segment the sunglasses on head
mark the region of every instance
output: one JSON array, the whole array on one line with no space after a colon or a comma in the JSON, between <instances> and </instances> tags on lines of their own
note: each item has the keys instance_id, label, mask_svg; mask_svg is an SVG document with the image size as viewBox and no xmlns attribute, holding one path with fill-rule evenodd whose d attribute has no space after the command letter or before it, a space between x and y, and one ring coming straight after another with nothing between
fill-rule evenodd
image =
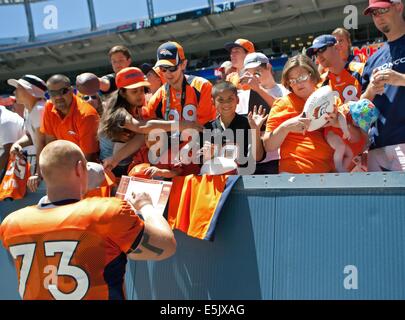
<instances>
[{"instance_id":1,"label":"sunglasses on head","mask_svg":"<svg viewBox=\"0 0 405 320\"><path fill-rule=\"evenodd\" d=\"M66 88L62 88L58 90L48 90L48 95L51 97L61 96L65 95L70 92L71 88L69 87L64 87Z\"/></svg>"},{"instance_id":2,"label":"sunglasses on head","mask_svg":"<svg viewBox=\"0 0 405 320\"><path fill-rule=\"evenodd\" d=\"M388 12L389 12L390 8L390 7L386 8L382 8L372 9L370 12L371 16L377 16L382 15Z\"/></svg>"},{"instance_id":3,"label":"sunglasses on head","mask_svg":"<svg viewBox=\"0 0 405 320\"><path fill-rule=\"evenodd\" d=\"M176 72L178 70L179 66L179 63L178 65L169 67L159 66L160 71L164 73L168 71L174 73L172 72Z\"/></svg>"}]
</instances>

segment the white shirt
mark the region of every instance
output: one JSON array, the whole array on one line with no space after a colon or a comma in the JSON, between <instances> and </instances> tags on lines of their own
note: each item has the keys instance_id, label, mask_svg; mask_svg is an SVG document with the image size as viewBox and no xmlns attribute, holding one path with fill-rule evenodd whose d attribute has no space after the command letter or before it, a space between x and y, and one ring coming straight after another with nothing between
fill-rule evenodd
<instances>
[{"instance_id":1,"label":"white shirt","mask_svg":"<svg viewBox=\"0 0 405 320\"><path fill-rule=\"evenodd\" d=\"M239 104L238 104L236 109L236 113L243 115L248 114L249 108L249 102L251 90L238 90ZM286 96L290 93L284 86L280 84L276 84L273 88L269 89L265 89L268 94L274 98L280 98Z\"/></svg>"},{"instance_id":2,"label":"white shirt","mask_svg":"<svg viewBox=\"0 0 405 320\"><path fill-rule=\"evenodd\" d=\"M248 114L249 106L250 90L238 90L239 103L236 109L236 113L241 114ZM276 98L280 98L289 94L290 92L284 86L280 84L276 84L273 88L265 89L269 95L276 99ZM259 163L266 163L270 161L280 159L279 149L271 152L267 152L264 160Z\"/></svg>"},{"instance_id":3,"label":"white shirt","mask_svg":"<svg viewBox=\"0 0 405 320\"><path fill-rule=\"evenodd\" d=\"M24 135L24 119L17 114L8 110L4 106L0 106L0 145L1 149L4 145L14 143Z\"/></svg>"},{"instance_id":4,"label":"white shirt","mask_svg":"<svg viewBox=\"0 0 405 320\"><path fill-rule=\"evenodd\" d=\"M45 100L40 100L33 108L30 113L28 113L26 117L24 126L26 131L30 136L35 147L37 145L36 136L35 132L40 128L42 119L43 117L45 102Z\"/></svg>"}]
</instances>

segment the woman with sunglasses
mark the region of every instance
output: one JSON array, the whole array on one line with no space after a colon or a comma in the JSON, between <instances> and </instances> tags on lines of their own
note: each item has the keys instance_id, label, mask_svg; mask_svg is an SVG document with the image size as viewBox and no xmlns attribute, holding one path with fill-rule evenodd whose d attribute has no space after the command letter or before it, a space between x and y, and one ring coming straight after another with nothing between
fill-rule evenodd
<instances>
[{"instance_id":1,"label":"woman with sunglasses","mask_svg":"<svg viewBox=\"0 0 405 320\"><path fill-rule=\"evenodd\" d=\"M315 91L320 80L320 76L314 63L306 55L298 55L289 59L284 68L282 75L282 84L292 92L286 96L276 100L271 110L266 126L266 133L264 137L264 145L267 152L271 152L280 148L280 156L279 169L280 173L327 173L333 171L333 149L329 146L324 137L323 129L310 132L307 131L311 120L305 117L303 110L306 101L313 92ZM336 114L330 114L327 118L330 124L336 125Z\"/></svg>"}]
</instances>

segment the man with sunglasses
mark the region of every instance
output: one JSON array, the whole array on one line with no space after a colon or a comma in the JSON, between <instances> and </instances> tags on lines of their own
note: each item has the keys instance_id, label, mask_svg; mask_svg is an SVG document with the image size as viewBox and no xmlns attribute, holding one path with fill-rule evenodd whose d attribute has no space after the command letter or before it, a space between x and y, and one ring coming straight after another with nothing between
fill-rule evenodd
<instances>
[{"instance_id":1,"label":"man with sunglasses","mask_svg":"<svg viewBox=\"0 0 405 320\"><path fill-rule=\"evenodd\" d=\"M404 5L401 0L369 0L369 7L364 11L364 15L371 15L377 29L386 35L387 41L374 55L370 57L365 67L362 80L363 92L363 97L373 101L381 114L376 126L370 133L372 143L368 155L368 171L405 171L405 98L405 36Z\"/></svg>"},{"instance_id":2,"label":"man with sunglasses","mask_svg":"<svg viewBox=\"0 0 405 320\"><path fill-rule=\"evenodd\" d=\"M50 99L46 104L41 128L41 132L46 135L46 143L55 140L67 140L72 142L79 146L85 155L88 161L96 161L99 149L99 145L97 137L97 133L99 121L99 116L97 112L91 105L74 95L70 80L66 76L58 74L49 78L47 82L47 88Z\"/></svg>"},{"instance_id":3,"label":"man with sunglasses","mask_svg":"<svg viewBox=\"0 0 405 320\"><path fill-rule=\"evenodd\" d=\"M183 120L195 122L203 125L209 121L215 119L216 114L216 110L212 102L211 95L212 84L207 80L201 77L185 75L187 63L183 49L177 42L166 42L159 47L157 51L157 60L156 67L159 67L166 82L154 95L150 100L146 108L145 116L149 119L157 118L167 120L174 120L179 121Z\"/></svg>"},{"instance_id":4,"label":"man with sunglasses","mask_svg":"<svg viewBox=\"0 0 405 320\"><path fill-rule=\"evenodd\" d=\"M321 76L322 80L322 86L329 85L339 96L342 103L347 103L350 101L356 101L360 98L361 92L361 75L364 68L364 64L359 62L344 60L340 54L339 45L334 35L322 35L314 39L313 44L306 52L309 57L316 56L317 60L323 68L328 71ZM366 145L366 138L361 133L360 129L348 122L348 126L350 133L350 139L346 138L342 130L338 129L331 129L334 131L327 134L327 139L332 139L329 141L339 141L339 144L330 144L336 147L340 147L343 143L349 146L352 151L354 157L363 152Z\"/></svg>"},{"instance_id":5,"label":"man with sunglasses","mask_svg":"<svg viewBox=\"0 0 405 320\"><path fill-rule=\"evenodd\" d=\"M322 75L323 85L329 85L332 89L338 93L343 103L351 101L357 101L361 94L361 75L364 68L364 64L356 61L347 62L341 57L336 38L332 35L322 35L314 39L313 44L306 52L309 57L315 56L320 64L327 72Z\"/></svg>"}]
</instances>

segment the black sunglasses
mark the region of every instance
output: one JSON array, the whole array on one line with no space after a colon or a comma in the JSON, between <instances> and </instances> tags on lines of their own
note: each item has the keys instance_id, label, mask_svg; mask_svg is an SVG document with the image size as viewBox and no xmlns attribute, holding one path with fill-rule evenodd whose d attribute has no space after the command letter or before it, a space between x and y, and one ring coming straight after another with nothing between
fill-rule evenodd
<instances>
[{"instance_id":1,"label":"black sunglasses","mask_svg":"<svg viewBox=\"0 0 405 320\"><path fill-rule=\"evenodd\" d=\"M168 71L172 73L177 71L179 67L179 63L178 65L169 67L159 66L160 71L164 73Z\"/></svg>"},{"instance_id":2,"label":"black sunglasses","mask_svg":"<svg viewBox=\"0 0 405 320\"><path fill-rule=\"evenodd\" d=\"M314 54L315 54L316 57L319 53L322 53L326 51L329 47L333 46L333 44L328 44L330 45L327 45L318 49Z\"/></svg>"},{"instance_id":3,"label":"black sunglasses","mask_svg":"<svg viewBox=\"0 0 405 320\"><path fill-rule=\"evenodd\" d=\"M50 97L62 96L65 95L70 92L71 88L69 87L64 87L66 88L62 88L58 90L48 90L48 93Z\"/></svg>"},{"instance_id":4,"label":"black sunglasses","mask_svg":"<svg viewBox=\"0 0 405 320\"><path fill-rule=\"evenodd\" d=\"M84 95L83 97L82 95L82 100L87 101L97 100L97 95Z\"/></svg>"}]
</instances>

